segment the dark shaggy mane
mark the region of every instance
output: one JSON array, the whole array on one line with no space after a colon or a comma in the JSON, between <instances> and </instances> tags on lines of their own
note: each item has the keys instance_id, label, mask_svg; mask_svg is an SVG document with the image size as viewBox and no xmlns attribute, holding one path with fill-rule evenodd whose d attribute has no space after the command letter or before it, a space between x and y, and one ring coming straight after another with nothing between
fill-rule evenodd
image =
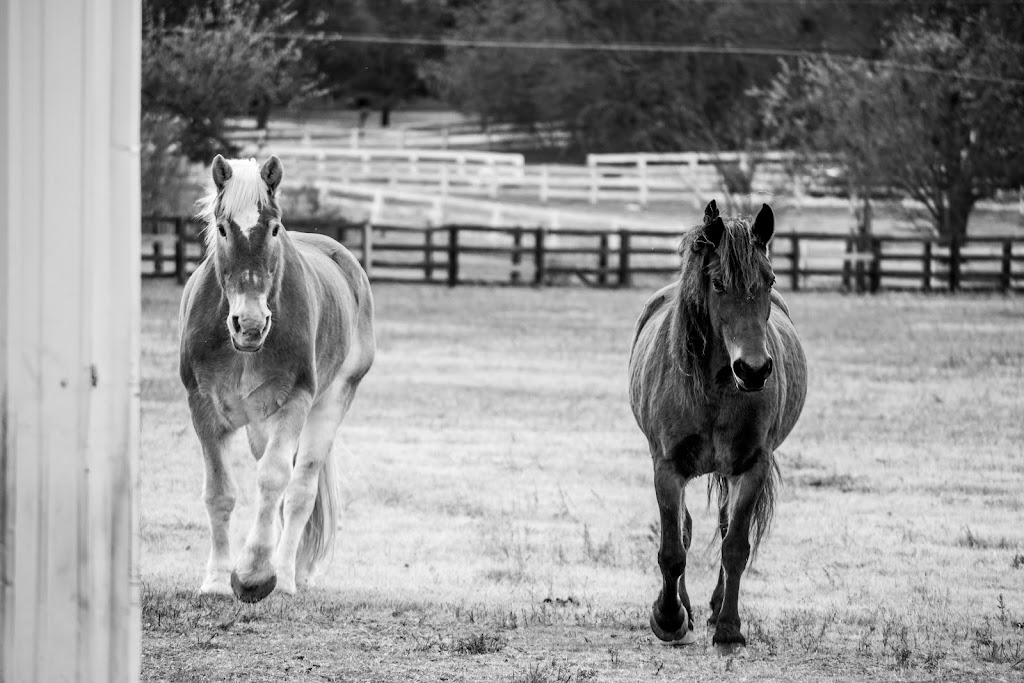
<instances>
[{"instance_id":1,"label":"dark shaggy mane","mask_svg":"<svg viewBox=\"0 0 1024 683\"><path fill-rule=\"evenodd\" d=\"M687 385L695 402L704 402L710 389L708 376L703 368L706 350L712 333L707 304L707 294L711 272L731 291L752 291L773 277L773 271L763 247L755 242L751 234L749 221L739 218L723 221L724 230L717 247L705 235L706 223L687 230L680 239L679 250L681 264L674 323L672 327L672 346L676 350L678 367L688 379Z\"/></svg>"}]
</instances>

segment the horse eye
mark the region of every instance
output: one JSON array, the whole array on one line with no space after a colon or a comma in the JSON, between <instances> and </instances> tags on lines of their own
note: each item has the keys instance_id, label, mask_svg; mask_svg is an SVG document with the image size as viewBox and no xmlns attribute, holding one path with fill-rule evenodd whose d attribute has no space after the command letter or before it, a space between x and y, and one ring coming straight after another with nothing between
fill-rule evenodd
<instances>
[{"instance_id":1,"label":"horse eye","mask_svg":"<svg viewBox=\"0 0 1024 683\"><path fill-rule=\"evenodd\" d=\"M280 226L280 224L275 222L273 225L272 234L275 238L278 234Z\"/></svg>"},{"instance_id":2,"label":"horse eye","mask_svg":"<svg viewBox=\"0 0 1024 683\"><path fill-rule=\"evenodd\" d=\"M226 237L226 231L223 225L218 225L218 230L221 237Z\"/></svg>"},{"instance_id":3,"label":"horse eye","mask_svg":"<svg viewBox=\"0 0 1024 683\"><path fill-rule=\"evenodd\" d=\"M721 280L715 278L712 282L712 286L715 292L721 293L725 291L724 285Z\"/></svg>"}]
</instances>

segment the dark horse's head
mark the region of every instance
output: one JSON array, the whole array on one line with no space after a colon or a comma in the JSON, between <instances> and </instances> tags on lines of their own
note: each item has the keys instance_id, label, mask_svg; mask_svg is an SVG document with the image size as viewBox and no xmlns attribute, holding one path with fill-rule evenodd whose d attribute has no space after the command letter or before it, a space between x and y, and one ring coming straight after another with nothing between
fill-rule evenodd
<instances>
[{"instance_id":1,"label":"dark horse's head","mask_svg":"<svg viewBox=\"0 0 1024 683\"><path fill-rule=\"evenodd\" d=\"M741 391L757 391L763 388L773 369L773 361L767 346L767 324L771 309L771 289L774 282L774 275L766 249L774 230L774 216L769 206L765 203L751 224L743 220L723 221L715 202L711 200L706 209L702 225L690 231L684 236L680 251L683 258L681 281L682 296L690 310L688 317L693 327L686 336L687 343L692 345L699 340L702 348L689 348L692 362L705 355L707 345L712 339L721 344L728 356L728 367L711 369L718 379L727 381L728 376Z\"/></svg>"},{"instance_id":2,"label":"dark horse's head","mask_svg":"<svg viewBox=\"0 0 1024 683\"><path fill-rule=\"evenodd\" d=\"M283 260L281 212L274 195L283 175L281 161L274 155L261 167L252 159L226 160L218 154L212 162L213 191L202 201L200 216L207 218L207 247L212 254L218 280L228 304L227 326L233 347L239 352L256 352L262 348L270 331L272 314L269 301L280 282Z\"/></svg>"}]
</instances>

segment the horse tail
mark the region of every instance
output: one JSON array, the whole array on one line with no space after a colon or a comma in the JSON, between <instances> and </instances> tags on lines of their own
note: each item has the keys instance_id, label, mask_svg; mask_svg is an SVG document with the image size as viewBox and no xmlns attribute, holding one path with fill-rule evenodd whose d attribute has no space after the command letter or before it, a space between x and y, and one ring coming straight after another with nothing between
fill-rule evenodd
<instances>
[{"instance_id":1,"label":"horse tail","mask_svg":"<svg viewBox=\"0 0 1024 683\"><path fill-rule=\"evenodd\" d=\"M780 478L780 473L776 457L772 452L769 457L768 471L764 479L762 486L755 499L750 522L750 534L751 550L749 562L753 562L757 555L761 542L767 534L772 523ZM714 474L709 477L708 488L708 504L710 505L713 494L717 496L718 510L728 509L729 497L728 480L722 475ZM720 527L720 534L716 534L712 539L709 550L724 537L727 528Z\"/></svg>"},{"instance_id":2,"label":"horse tail","mask_svg":"<svg viewBox=\"0 0 1024 683\"><path fill-rule=\"evenodd\" d=\"M298 551L297 566L311 572L323 560L331 555L338 523L340 510L340 467L333 453L329 452L325 460L318 478L318 487L312 512L301 537Z\"/></svg>"}]
</instances>

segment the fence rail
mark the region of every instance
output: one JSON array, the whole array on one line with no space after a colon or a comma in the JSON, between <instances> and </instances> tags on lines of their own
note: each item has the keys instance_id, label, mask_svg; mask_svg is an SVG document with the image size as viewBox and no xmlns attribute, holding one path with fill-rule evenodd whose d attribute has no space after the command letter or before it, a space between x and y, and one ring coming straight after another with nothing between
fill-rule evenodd
<instances>
[{"instance_id":1,"label":"fence rail","mask_svg":"<svg viewBox=\"0 0 1024 683\"><path fill-rule=\"evenodd\" d=\"M598 287L630 287L646 278L670 279L678 270L677 235L655 230L590 230L521 226L448 225L432 228L340 222L335 219L293 219L287 223L290 230L327 234L344 244L356 255L373 281L427 282L454 286L464 284L527 284L542 286L577 283ZM770 252L778 285L791 290L820 289L872 292L889 289L948 290L1024 291L1024 238L986 237L950 244L900 236L856 236L827 233L776 233ZM185 217L143 217L143 272L146 277L176 277L182 284L206 254L199 224Z\"/></svg>"}]
</instances>

